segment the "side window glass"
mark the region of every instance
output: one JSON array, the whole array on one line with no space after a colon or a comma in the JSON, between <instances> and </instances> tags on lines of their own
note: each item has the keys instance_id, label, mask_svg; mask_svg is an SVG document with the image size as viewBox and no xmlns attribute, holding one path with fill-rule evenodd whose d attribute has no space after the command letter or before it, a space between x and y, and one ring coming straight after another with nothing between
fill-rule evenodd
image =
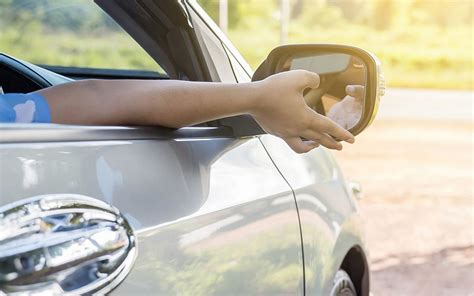
<instances>
[{"instance_id":1,"label":"side window glass","mask_svg":"<svg viewBox=\"0 0 474 296\"><path fill-rule=\"evenodd\" d=\"M201 47L213 81L228 82L236 82L236 80L227 54L220 40L215 35L206 25L195 12L191 8L190 12L197 37Z\"/></svg>"},{"instance_id":2,"label":"side window glass","mask_svg":"<svg viewBox=\"0 0 474 296\"><path fill-rule=\"evenodd\" d=\"M0 0L0 51L7 54L34 64L68 67L79 67L122 70L140 70L153 71L166 75L165 71L134 41L130 35L92 1L88 0Z\"/></svg>"},{"instance_id":3,"label":"side window glass","mask_svg":"<svg viewBox=\"0 0 474 296\"><path fill-rule=\"evenodd\" d=\"M238 61L226 46L224 46L224 48L230 61L236 78L238 82L250 82L251 78Z\"/></svg>"}]
</instances>

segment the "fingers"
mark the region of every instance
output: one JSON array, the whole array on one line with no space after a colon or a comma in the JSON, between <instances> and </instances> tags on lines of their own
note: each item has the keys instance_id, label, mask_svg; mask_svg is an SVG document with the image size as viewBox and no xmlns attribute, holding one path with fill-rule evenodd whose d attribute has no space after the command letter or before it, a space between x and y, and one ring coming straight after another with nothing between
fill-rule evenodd
<instances>
[{"instance_id":1,"label":"fingers","mask_svg":"<svg viewBox=\"0 0 474 296\"><path fill-rule=\"evenodd\" d=\"M343 149L343 147L341 143L336 141L335 139L330 136L324 133L319 141L320 144L330 149L341 150Z\"/></svg>"},{"instance_id":2,"label":"fingers","mask_svg":"<svg viewBox=\"0 0 474 296\"><path fill-rule=\"evenodd\" d=\"M304 141L299 137L294 137L290 138L285 138L284 140L292 150L299 154L308 152L315 148L319 146L317 143L308 141Z\"/></svg>"},{"instance_id":3,"label":"fingers","mask_svg":"<svg viewBox=\"0 0 474 296\"><path fill-rule=\"evenodd\" d=\"M357 99L360 100L364 99L365 94L365 90L364 86L360 85L347 85L345 90L346 90L347 95L348 95Z\"/></svg>"},{"instance_id":4,"label":"fingers","mask_svg":"<svg viewBox=\"0 0 474 296\"><path fill-rule=\"evenodd\" d=\"M333 139L332 137L327 134L323 133L316 132L311 130L308 130L302 134L303 137L309 140L311 140L317 143L330 149L341 150L343 148L342 144Z\"/></svg>"},{"instance_id":5,"label":"fingers","mask_svg":"<svg viewBox=\"0 0 474 296\"><path fill-rule=\"evenodd\" d=\"M314 131L322 133L326 133L336 138L337 139L345 141L351 144L355 142L354 136L348 131L332 120L327 117L317 114L315 111L313 114L314 117L310 128Z\"/></svg>"},{"instance_id":6,"label":"fingers","mask_svg":"<svg viewBox=\"0 0 474 296\"><path fill-rule=\"evenodd\" d=\"M324 132L332 136L337 139L345 141L351 144L355 142L355 139L353 135L348 131L332 120L326 117L322 117L323 122L322 127L323 125L323 132Z\"/></svg>"}]
</instances>

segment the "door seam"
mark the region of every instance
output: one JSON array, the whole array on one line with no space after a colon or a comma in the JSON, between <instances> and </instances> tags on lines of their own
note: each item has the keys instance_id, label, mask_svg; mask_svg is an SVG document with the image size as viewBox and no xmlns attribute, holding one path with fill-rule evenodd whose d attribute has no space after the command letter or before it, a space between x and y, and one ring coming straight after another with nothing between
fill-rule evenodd
<instances>
[{"instance_id":1,"label":"door seam","mask_svg":"<svg viewBox=\"0 0 474 296\"><path fill-rule=\"evenodd\" d=\"M274 166L287 184L290 188L292 193L296 209L299 227L301 246L302 261L303 267L303 295L306 295L306 286L305 267L304 244L303 241L302 226L301 221L298 204L297 201L295 192L293 188L286 178L280 170L273 159L265 146L261 140L261 137L257 137Z\"/></svg>"}]
</instances>

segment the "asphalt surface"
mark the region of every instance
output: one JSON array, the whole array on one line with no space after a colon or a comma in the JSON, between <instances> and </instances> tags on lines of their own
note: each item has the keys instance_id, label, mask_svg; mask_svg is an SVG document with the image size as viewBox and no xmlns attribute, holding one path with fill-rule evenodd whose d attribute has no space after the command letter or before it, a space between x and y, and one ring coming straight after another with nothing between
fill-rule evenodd
<instances>
[{"instance_id":1,"label":"asphalt surface","mask_svg":"<svg viewBox=\"0 0 474 296\"><path fill-rule=\"evenodd\" d=\"M372 126L356 137L355 145L345 145L343 151L334 153L347 179L361 183L364 196L359 204L366 223L367 242L371 260L371 290L374 296L383 295L474 295L474 173L473 169L474 149L473 93L462 91L444 91L389 89L381 102L380 111Z\"/></svg>"},{"instance_id":2,"label":"asphalt surface","mask_svg":"<svg viewBox=\"0 0 474 296\"><path fill-rule=\"evenodd\" d=\"M470 91L438 90L412 89L401 89L393 88L387 90L385 95L382 97L378 114L376 119L412 119L421 120L439 119L469 121L473 121L473 109L474 93Z\"/></svg>"}]
</instances>

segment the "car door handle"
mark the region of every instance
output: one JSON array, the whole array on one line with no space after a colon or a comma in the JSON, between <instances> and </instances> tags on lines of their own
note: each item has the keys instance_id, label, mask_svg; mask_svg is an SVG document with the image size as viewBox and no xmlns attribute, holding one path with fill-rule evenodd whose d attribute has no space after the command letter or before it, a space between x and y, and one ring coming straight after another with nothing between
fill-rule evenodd
<instances>
[{"instance_id":1,"label":"car door handle","mask_svg":"<svg viewBox=\"0 0 474 296\"><path fill-rule=\"evenodd\" d=\"M354 181L350 181L348 185L352 192L352 193L356 199L361 200L363 197L363 192L362 187L360 183Z\"/></svg>"},{"instance_id":2,"label":"car door handle","mask_svg":"<svg viewBox=\"0 0 474 296\"><path fill-rule=\"evenodd\" d=\"M44 195L18 201L0 208L0 293L16 294L44 293L48 295L55 294L103 294L112 290L123 280L130 270L136 257L136 240L133 230L127 221L116 208L99 200L84 196L68 194L55 194L53 195Z\"/></svg>"}]
</instances>

